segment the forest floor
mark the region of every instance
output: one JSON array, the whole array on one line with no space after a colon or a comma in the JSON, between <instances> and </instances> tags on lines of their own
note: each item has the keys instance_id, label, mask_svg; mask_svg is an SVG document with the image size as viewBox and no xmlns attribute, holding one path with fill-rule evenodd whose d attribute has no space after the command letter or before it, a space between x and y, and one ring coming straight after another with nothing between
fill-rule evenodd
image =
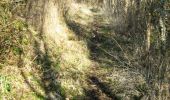
<instances>
[{"instance_id":1,"label":"forest floor","mask_svg":"<svg viewBox=\"0 0 170 100\"><path fill-rule=\"evenodd\" d=\"M131 39L123 35L117 34L116 35L111 25L106 19L101 9L93 6L93 7L86 5L77 4L73 3L72 6L65 19L66 24L63 25L66 31L62 32L59 37L55 37L57 41L52 41L51 39L41 36L32 29L34 28L28 28L28 31L24 31L24 34L28 34L26 37L27 41L24 40L23 53L21 53L12 60L17 62L16 66L10 66L1 68L0 73L1 88L3 87L2 91L0 95L0 99L5 100L43 100L49 98L53 100L63 99L72 100L141 100L141 98L146 99L142 96L147 95L147 88L145 79L141 73L137 71L131 63L135 59L132 57L136 54L131 49Z\"/></svg>"},{"instance_id":2,"label":"forest floor","mask_svg":"<svg viewBox=\"0 0 170 100\"><path fill-rule=\"evenodd\" d=\"M145 95L147 90L143 90L143 88L147 88L145 86L145 82L144 78L138 71L133 69L128 62L134 57L128 52L123 51L129 48L131 40L126 37L127 36L120 35L115 34L114 30L112 27L112 23L110 23L106 19L106 18L101 9L85 5L80 5L73 4L73 7L71 7L70 12L66 18L66 22L68 26L78 38L76 41L85 41L87 45L89 52L89 58L92 63L88 70L87 70L86 74L87 79L86 79L88 86L84 88L86 97L90 100L133 100L131 99L137 100L141 99L143 95Z\"/></svg>"}]
</instances>

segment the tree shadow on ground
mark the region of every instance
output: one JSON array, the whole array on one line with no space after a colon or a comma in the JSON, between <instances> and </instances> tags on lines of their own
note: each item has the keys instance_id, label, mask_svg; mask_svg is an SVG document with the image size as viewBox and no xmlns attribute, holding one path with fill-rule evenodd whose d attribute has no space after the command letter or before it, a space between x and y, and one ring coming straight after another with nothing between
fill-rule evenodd
<instances>
[{"instance_id":1,"label":"tree shadow on ground","mask_svg":"<svg viewBox=\"0 0 170 100\"><path fill-rule=\"evenodd\" d=\"M36 40L35 42L35 55L37 55L36 61L37 65L41 65L41 69L43 73L43 75L41 77L42 80L40 81L43 83L43 87L47 96L47 98L51 99L55 99L59 98L61 99L62 94L60 92L61 87L60 86L57 80L57 77L58 73L54 68L53 66L54 62L52 62L50 57L48 53L48 48L45 42L44 45L43 43L45 51L44 54L41 50L40 52L40 45Z\"/></svg>"},{"instance_id":2,"label":"tree shadow on ground","mask_svg":"<svg viewBox=\"0 0 170 100\"><path fill-rule=\"evenodd\" d=\"M89 58L94 61L98 63L99 63L99 67L107 68L109 66L113 67L113 65L120 65L119 67L129 66L124 62L121 61L126 61L127 60L122 57L122 58L120 57L124 55L123 54L121 48L117 45L115 41L111 36L110 34L103 34L107 31L111 31L110 27L108 25L104 26L87 26L81 25L73 21L70 21L66 20L67 26L75 33L78 38L78 40L81 40L86 41L87 45L88 48L90 52L88 53L90 54ZM105 97L109 99L107 100L120 100L111 92L110 87L109 87L105 84L99 81L98 77L92 76L91 78L89 75L88 80L89 78L90 82L89 84L97 86L97 89L89 89L85 88L84 91L84 92L86 96L89 100L102 100L102 96L104 99ZM127 44L129 43L127 42L126 42ZM115 55L118 54L120 55Z\"/></svg>"},{"instance_id":3,"label":"tree shadow on ground","mask_svg":"<svg viewBox=\"0 0 170 100\"><path fill-rule=\"evenodd\" d=\"M40 80L38 80L39 86L44 90L45 94L45 96L38 92L39 91L35 88L33 87L36 87L31 84L33 83L30 83L26 75L23 70L21 70L21 74L23 77L25 81L25 82L36 95L37 97L49 100L53 100L60 99L58 100L65 98L64 93L61 93L61 87L57 79L58 75L58 73L56 69L54 67L55 62L53 62L51 56L49 54L49 50L47 46L45 41L42 38L44 37L37 39L33 38L34 46L33 50L34 48L33 54L34 52L34 58L33 56L34 62L33 67L40 72L38 77L40 77ZM19 58L18 67L24 67L23 55L21 51ZM34 73L33 76L34 78Z\"/></svg>"},{"instance_id":4,"label":"tree shadow on ground","mask_svg":"<svg viewBox=\"0 0 170 100\"><path fill-rule=\"evenodd\" d=\"M140 9L142 9L141 6L142 1L134 1L132 0L128 5L126 1L122 1L122 2L115 0L117 1L111 1L109 2L114 4L107 5L112 7L111 8L107 8L112 10L108 15L104 13L100 15L101 14L92 16L94 17L94 18L93 22L88 25L82 25L82 24L68 18L69 15L63 16L65 17L65 21L68 27L77 35L78 39L83 40L87 42L88 49L90 50L90 58L95 61L99 62L101 65L106 64L104 66L115 66L123 68L127 67L130 68L138 67L134 70L138 70L139 67L134 63L133 59L141 60L142 58L141 59L142 54L140 55L135 52L139 52L135 49L140 49L141 45L143 48L144 44L144 35L142 34L146 28L145 21L147 19L141 18L140 19L140 15L144 16L144 12L139 13ZM111 20L107 19L111 22L107 23L104 23L104 18L106 18L111 17ZM136 54L138 56L140 56L135 58ZM108 9L102 8L106 10Z\"/></svg>"},{"instance_id":5,"label":"tree shadow on ground","mask_svg":"<svg viewBox=\"0 0 170 100\"><path fill-rule=\"evenodd\" d=\"M47 45L42 36L41 36L37 38L33 38L32 41L34 44L34 48L33 46L34 52L33 50L34 55L33 60L34 58L34 62L33 67L40 72L39 74L40 80L38 80L39 86L44 90L45 94L45 96L38 92L39 91L35 88L33 87L36 87L31 84L33 83L30 83L26 75L23 70L21 70L21 74L23 77L25 81L25 82L36 95L38 97L44 99L50 100L63 99L65 97L63 92L62 94L61 91L61 87L58 81L57 80L58 73L56 69L54 67L55 62L53 62L51 56L49 54L49 50ZM21 51L19 58L18 67L24 67L23 54ZM33 76L34 78L34 75Z\"/></svg>"},{"instance_id":6,"label":"tree shadow on ground","mask_svg":"<svg viewBox=\"0 0 170 100\"><path fill-rule=\"evenodd\" d=\"M66 21L67 25L77 36L79 40L81 40L86 41L90 56L88 57L92 60L100 64L96 67L106 68L107 69L109 67L116 67L122 69L128 69L129 67L130 71L132 71L136 72L135 65L135 67L133 67L133 63L131 63L128 58L124 57L126 56L126 52L124 50L125 48L128 53L132 53L134 52L132 47L133 45L133 41L135 40L128 40L128 37L126 36L120 35L114 36L113 34L109 34L105 31L111 32L109 31L112 31L108 25L104 26L90 26L89 27L81 25L80 24L73 21ZM90 80L89 84L96 86L98 88L92 89L94 88L84 88L84 92L88 99L89 96L89 100L105 100L103 99L110 100L121 100L122 97L120 97L115 93L114 93L109 85L107 85L107 83L102 82L103 80L100 81L100 77L95 75L89 76L88 77L89 81ZM140 99L144 96L142 95L140 95L138 96L132 95L131 99L138 100L142 100ZM88 29L90 28L91 30Z\"/></svg>"},{"instance_id":7,"label":"tree shadow on ground","mask_svg":"<svg viewBox=\"0 0 170 100\"><path fill-rule=\"evenodd\" d=\"M44 39L45 37L43 31L44 18L41 16L44 16L45 11L43 10L46 8L44 8L47 1L45 0L36 1L30 0L31 1L27 1L27 7L26 5L27 10L25 14L27 23L30 24L36 28L36 35L31 31L28 29L31 39L31 46L33 46L32 59L33 59L32 66L34 69L38 71L38 73L34 73L39 75L36 77L40 77L41 78L37 80L39 84L38 84L43 90L45 94L45 95L42 94L38 92L38 91L32 83L30 83L25 73L21 69L21 74L23 77L25 81L25 82L36 95L38 97L49 100L61 100L65 98L65 94L62 92L61 94L62 89L59 82L58 83L58 78L57 78L59 74L55 68L55 64L59 62L58 60L56 61L52 61L53 55L51 55L49 54L51 50L49 48L45 39ZM18 66L24 66L23 57L24 53L20 53L19 59ZM33 72L33 77L37 76L36 75L35 76ZM43 9L38 9L41 8Z\"/></svg>"},{"instance_id":8,"label":"tree shadow on ground","mask_svg":"<svg viewBox=\"0 0 170 100\"><path fill-rule=\"evenodd\" d=\"M101 100L105 99L110 100L120 100L112 91L106 83L102 82L95 76L89 76L89 82L94 85L98 87L97 88L85 89L84 88L85 92L85 93L87 96L88 97L91 99L96 100Z\"/></svg>"},{"instance_id":9,"label":"tree shadow on ground","mask_svg":"<svg viewBox=\"0 0 170 100\"><path fill-rule=\"evenodd\" d=\"M97 20L93 22L89 25L83 25L73 20L69 20L66 15L65 20L65 21L67 25L73 32L77 36L79 40L82 40L86 42L89 50L89 54L90 54L89 58L95 62L99 63L99 67L105 68L112 67L124 68L125 69L132 68L133 71L134 69L132 62L131 64L131 59L128 58L129 56L133 58L133 53L135 49L131 47L135 46L134 45L133 41L134 43L133 37L125 33L123 33L124 31L119 32L119 30L114 31L116 27L122 28L118 26L114 27L107 24L100 24L100 22L98 22L97 18L94 20ZM94 100L92 99L98 100L102 100L99 95L103 94L110 98L112 99L110 100L119 100L119 97L116 96L116 94L112 93L109 86L108 86L101 81L99 81L99 77L92 76L87 79L91 80L90 84L97 86L97 91L96 89L89 89L85 88L84 91L86 96L90 98L90 100ZM101 93L98 90L102 91ZM128 29L130 30L129 32L132 30ZM128 52L128 56L127 54Z\"/></svg>"},{"instance_id":10,"label":"tree shadow on ground","mask_svg":"<svg viewBox=\"0 0 170 100\"><path fill-rule=\"evenodd\" d=\"M105 64L108 66L113 66L113 64L118 64L123 66L120 67L127 66L128 66L127 61L127 59L124 59L123 55L124 57L123 51L120 45L129 45L131 41L129 41L123 37L117 38L113 38L115 37L112 33L110 34L108 33L112 31L111 27L107 25L101 26L92 25L90 26L85 26L80 24L73 21L70 21L66 20L67 25L77 36L79 40L82 40L87 42L87 45L90 52L90 59L95 61L101 64ZM120 41L121 41L121 44L117 43ZM121 62L124 61L126 62Z\"/></svg>"}]
</instances>

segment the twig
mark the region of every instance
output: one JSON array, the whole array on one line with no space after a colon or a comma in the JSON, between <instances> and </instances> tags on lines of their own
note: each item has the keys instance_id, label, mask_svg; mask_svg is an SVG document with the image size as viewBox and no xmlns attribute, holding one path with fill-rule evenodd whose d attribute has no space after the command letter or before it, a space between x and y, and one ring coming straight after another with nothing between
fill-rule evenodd
<instances>
[{"instance_id":1,"label":"twig","mask_svg":"<svg viewBox=\"0 0 170 100\"><path fill-rule=\"evenodd\" d=\"M94 43L89 40L89 42L97 47L101 50L108 55L112 57L116 60L122 64L125 64L129 66L129 67L133 67L132 66L125 62L120 61L119 59L110 53L106 51L106 50Z\"/></svg>"},{"instance_id":2,"label":"twig","mask_svg":"<svg viewBox=\"0 0 170 100\"><path fill-rule=\"evenodd\" d=\"M130 63L130 59L127 58L127 54L126 54L121 46L117 41L116 39L112 37L111 39L115 41L118 46L126 57L125 57Z\"/></svg>"}]
</instances>

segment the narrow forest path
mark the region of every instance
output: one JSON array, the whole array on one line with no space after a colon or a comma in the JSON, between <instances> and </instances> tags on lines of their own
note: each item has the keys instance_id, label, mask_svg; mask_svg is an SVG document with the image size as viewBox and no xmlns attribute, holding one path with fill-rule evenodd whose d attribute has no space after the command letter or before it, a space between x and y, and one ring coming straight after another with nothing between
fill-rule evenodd
<instances>
[{"instance_id":1,"label":"narrow forest path","mask_svg":"<svg viewBox=\"0 0 170 100\"><path fill-rule=\"evenodd\" d=\"M119 35L116 35L112 26L112 23L108 23L107 19L103 11L100 7L94 6L78 3L73 2L69 8L70 8L66 14L63 19L58 16L57 9L53 3L46 7L47 12L46 21L44 26L48 34L40 34L31 27L29 30L31 34L32 39L29 48L26 52L26 56L23 61L23 65L25 70L22 71L20 78L22 84L30 94L23 94L26 95L31 98L56 99L84 100L140 100L135 98L139 98L145 94L145 90L142 89L145 87L145 81L142 75L135 71L131 71L128 65L129 58L125 57L126 55L123 49L126 49L128 46L130 41L126 38ZM58 22L53 23L54 19ZM26 70L31 67L31 70ZM55 11L57 13L52 13ZM33 94L30 93L33 91Z\"/></svg>"},{"instance_id":2,"label":"narrow forest path","mask_svg":"<svg viewBox=\"0 0 170 100\"><path fill-rule=\"evenodd\" d=\"M116 0L90 0L19 0L19 2L10 2L10 0L5 0L6 3L0 2L2 16L0 18L3 22L1 26L6 26L1 29L2 35L2 41L0 41L3 48L1 53L3 63L0 62L0 100L80 100L149 100L156 97L156 95L164 96L168 96L168 88L169 84L162 84L165 80L160 79L166 75L163 63L168 61L165 56L164 60L159 60L164 57L158 49L162 45L159 40L159 35L154 34L153 44L149 52L144 50L146 41L144 33L149 29L147 24L153 23L146 15L150 13L149 9L152 5L148 4L149 2L144 1L126 0L122 1ZM159 28L159 24L155 26L158 28L153 28L153 30ZM149 54L152 52L152 47L153 45L153 54ZM158 64L154 62L158 60ZM157 2L154 0L153 4ZM153 69L151 66L153 63ZM157 60L153 59L156 57Z\"/></svg>"},{"instance_id":3,"label":"narrow forest path","mask_svg":"<svg viewBox=\"0 0 170 100\"><path fill-rule=\"evenodd\" d=\"M88 70L88 72L85 72L87 77L86 82L87 86L84 89L87 99L92 100L129 100L140 97L144 94L140 93L144 91L138 91L138 86L140 87L141 85L145 83L141 75L137 72L136 73L131 71L127 68L121 67L122 62L119 59L119 55L122 55L122 52L120 52L121 47L120 46L114 38L115 36L114 31L111 26L107 21L104 14L103 13L102 9L95 8L91 6L86 5L76 4L73 3L68 15L69 15L66 21L66 22L68 26L78 38L78 40L73 40L76 41L85 41L89 50L89 58L92 63ZM114 48L109 48L112 47Z\"/></svg>"}]
</instances>

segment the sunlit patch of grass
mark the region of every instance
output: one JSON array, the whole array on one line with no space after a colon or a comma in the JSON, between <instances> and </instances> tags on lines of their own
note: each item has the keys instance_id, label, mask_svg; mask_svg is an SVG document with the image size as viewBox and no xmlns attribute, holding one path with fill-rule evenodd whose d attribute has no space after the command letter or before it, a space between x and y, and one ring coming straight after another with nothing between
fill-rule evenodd
<instances>
[{"instance_id":1,"label":"sunlit patch of grass","mask_svg":"<svg viewBox=\"0 0 170 100\"><path fill-rule=\"evenodd\" d=\"M68 40L64 40L60 45L56 45L52 43L51 42L49 46L53 52L53 55L57 55L56 56L52 58L57 59L55 58L60 59L58 60L60 61L56 60L58 62L55 67L57 71L58 71L60 75L59 76L59 80L63 91L64 91L67 98L71 98L75 97L79 95L83 95L83 87L87 84L86 81L86 74L88 73L91 63L90 59L89 58L89 52L86 46L86 43L82 41L72 40L66 39ZM56 46L56 48L52 48L55 46ZM73 33L70 33L67 35L71 34Z\"/></svg>"},{"instance_id":2,"label":"sunlit patch of grass","mask_svg":"<svg viewBox=\"0 0 170 100\"><path fill-rule=\"evenodd\" d=\"M3 98L16 100L15 99L19 100L17 99L30 100L28 99L37 100L38 98L42 98L43 97L38 97L34 91L32 91L32 90L29 86L27 82L28 81L31 86L37 91L43 95L44 95L43 90L40 85L39 82L40 80L35 79L33 75L31 75L32 70L27 70L27 68L24 68L24 73L26 77L26 79L24 79L21 73L21 69L20 71L17 66L7 66L3 68L0 72L2 74L0 78L1 83L0 86L3 88L0 88L4 90L0 91L4 93L0 93L1 95L0 94L0 99ZM38 99L41 100L43 99Z\"/></svg>"},{"instance_id":3,"label":"sunlit patch of grass","mask_svg":"<svg viewBox=\"0 0 170 100\"><path fill-rule=\"evenodd\" d=\"M58 39L57 41L49 41L52 40L47 38L49 48L52 50L53 54L52 54L54 59L52 60L55 61L55 58L58 63L55 64L56 69L59 73L59 80L63 91L64 91L67 98L73 98L79 96L83 96L83 89L86 84L87 86L86 79L86 75L90 69L91 62L89 58L89 53L87 45L85 42L86 41L81 41L77 39L77 37L74 32L65 28L65 33L61 33L59 34L64 34L63 36L60 36L60 38L57 38L59 36L56 36L56 39ZM62 37L64 36L64 35L69 38Z\"/></svg>"},{"instance_id":4,"label":"sunlit patch of grass","mask_svg":"<svg viewBox=\"0 0 170 100\"><path fill-rule=\"evenodd\" d=\"M4 95L8 95L11 91L11 84L10 80L8 76L0 75L0 97L1 99Z\"/></svg>"},{"instance_id":5,"label":"sunlit patch of grass","mask_svg":"<svg viewBox=\"0 0 170 100\"><path fill-rule=\"evenodd\" d=\"M1 95L0 100L1 98L5 99L10 100L8 99L17 100L21 99L26 100L30 100L28 99L37 100L42 100L42 97L37 95L37 93L35 92L38 92L43 96L45 96L44 93L44 91L39 83L41 81L39 72L32 66L33 62L36 59L32 59L32 48L31 43L30 36L26 30L22 31L19 31L23 34L19 34L24 37L17 41L18 45L18 46L12 48L13 55L12 53L10 56L10 60L8 60L9 63L6 62L6 64L2 64L3 67L1 68L0 73L4 76L6 76L10 83L10 92L5 94ZM34 91L30 88L29 83L36 91ZM17 24L17 27L20 27L20 25ZM10 66L9 64L10 62ZM33 73L35 74L32 74Z\"/></svg>"},{"instance_id":6,"label":"sunlit patch of grass","mask_svg":"<svg viewBox=\"0 0 170 100\"><path fill-rule=\"evenodd\" d=\"M56 32L53 37L49 36L46 36L45 40L48 46L49 54L51 58L52 62L54 62L54 68L59 74L59 82L61 85L60 92L66 96L66 98L71 98L75 97L79 95L83 95L83 86L86 85L86 81L85 83L86 78L86 74L88 71L91 64L91 62L89 58L89 52L87 46L87 44L83 41L78 40L77 37L73 31L68 29L65 25L60 24L59 26L62 27L63 31L56 34Z\"/></svg>"},{"instance_id":7,"label":"sunlit patch of grass","mask_svg":"<svg viewBox=\"0 0 170 100\"><path fill-rule=\"evenodd\" d=\"M78 80L74 80L70 77L68 78L62 79L60 80L62 84L61 85L65 91L65 92L67 96L67 98L73 98L75 96L79 95L83 95L83 91L82 84L80 81L81 80L76 79Z\"/></svg>"},{"instance_id":8,"label":"sunlit patch of grass","mask_svg":"<svg viewBox=\"0 0 170 100\"><path fill-rule=\"evenodd\" d=\"M85 4L80 4L73 2L72 1L71 6L69 10L69 14L66 16L70 15L69 16L68 18L77 22L78 23L82 24L83 25L89 25L89 23L92 23L94 19L94 14L91 10L91 6L89 6Z\"/></svg>"}]
</instances>

